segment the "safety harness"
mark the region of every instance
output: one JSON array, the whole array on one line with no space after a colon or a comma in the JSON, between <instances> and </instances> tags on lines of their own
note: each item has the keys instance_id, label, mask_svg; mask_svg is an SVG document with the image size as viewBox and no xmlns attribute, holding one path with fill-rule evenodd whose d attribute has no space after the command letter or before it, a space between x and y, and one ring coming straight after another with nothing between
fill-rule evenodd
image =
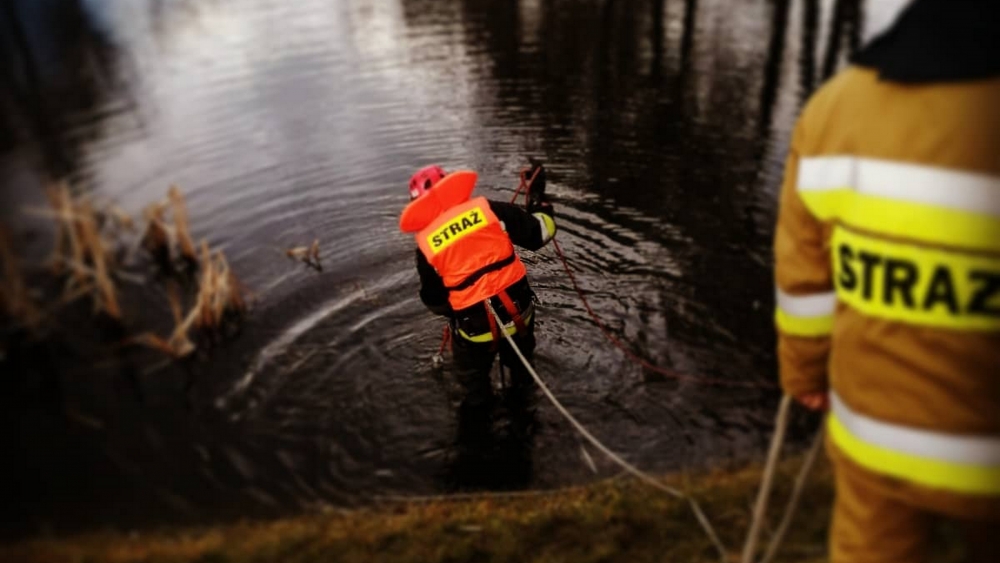
<instances>
[{"instance_id":1,"label":"safety harness","mask_svg":"<svg viewBox=\"0 0 1000 563\"><path fill-rule=\"evenodd\" d=\"M525 334L527 328L525 322L513 301L505 289L495 297L499 298L504 308L510 316L518 334ZM500 328L495 317L490 313L489 299L483 301L483 306L489 322L490 330L492 337L492 346L495 350L503 336Z\"/></svg>"}]
</instances>

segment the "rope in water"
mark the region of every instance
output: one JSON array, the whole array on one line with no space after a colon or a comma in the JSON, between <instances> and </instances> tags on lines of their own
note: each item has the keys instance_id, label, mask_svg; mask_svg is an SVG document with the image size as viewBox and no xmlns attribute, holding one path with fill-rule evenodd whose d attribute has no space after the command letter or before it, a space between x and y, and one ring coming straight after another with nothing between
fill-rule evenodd
<instances>
[{"instance_id":1,"label":"rope in water","mask_svg":"<svg viewBox=\"0 0 1000 563\"><path fill-rule=\"evenodd\" d=\"M725 562L728 558L725 548L700 506L692 497L686 495L680 491L664 484L629 463L607 447L595 437L561 404L525 357L511 336L507 331L500 331L523 365L547 398L564 418L589 442L597 449L623 469L643 482L676 498L687 500L699 523L719 553L721 560ZM489 311L499 325L503 327L503 322L487 299L486 304Z\"/></svg>"},{"instance_id":2,"label":"rope in water","mask_svg":"<svg viewBox=\"0 0 1000 563\"><path fill-rule=\"evenodd\" d=\"M558 241L553 238L552 242L557 255L577 295L591 319L608 341L621 351L633 362L650 371L678 381L685 381L705 385L723 387L759 388L772 389L777 387L773 384L750 381L736 381L725 379L688 375L669 368L658 366L641 357L614 335L591 306L583 290L578 283L567 258ZM537 168L530 178L526 177L528 168L521 171L519 184L510 202L515 203L520 194L524 193L526 208L530 197L531 187L541 168Z\"/></svg>"},{"instance_id":3,"label":"rope in water","mask_svg":"<svg viewBox=\"0 0 1000 563\"><path fill-rule=\"evenodd\" d=\"M627 471L645 482L678 498L686 498L699 521L718 551L723 561L727 560L725 549L700 507L693 498L687 497L675 489L666 486L625 461L603 445L562 406L523 356L510 335L504 334L506 339L546 396L563 416L589 441L603 453ZM553 246L572 285L588 314L607 340L620 350L631 360L646 369L679 381L690 381L705 385L739 387L776 388L776 385L691 376L653 364L634 352L612 333L590 305L571 268L567 258L557 240L553 239ZM741 559L745 563L752 561L766 510L778 459L788 424L788 413L791 406L791 397L784 395L780 404L765 470ZM777 531L769 544L761 563L770 563L781 544L791 522L807 477L817 459L823 440L822 428L815 437L804 462L796 478L792 494L787 504ZM510 203L514 203L523 191L526 208L530 199L531 186L541 168L537 168L530 178L526 177L526 169L521 171L519 184ZM500 322L499 317L487 302L491 314Z\"/></svg>"}]
</instances>

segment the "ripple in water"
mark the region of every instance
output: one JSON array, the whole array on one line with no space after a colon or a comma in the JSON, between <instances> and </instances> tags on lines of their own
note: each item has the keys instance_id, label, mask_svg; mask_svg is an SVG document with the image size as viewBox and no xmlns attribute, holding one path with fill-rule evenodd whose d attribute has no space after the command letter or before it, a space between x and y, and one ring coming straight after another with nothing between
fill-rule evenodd
<instances>
[{"instance_id":1,"label":"ripple in water","mask_svg":"<svg viewBox=\"0 0 1000 563\"><path fill-rule=\"evenodd\" d=\"M174 182L186 189L193 232L224 249L239 277L258 294L254 311L239 336L214 349L207 362L118 376L101 366L56 375L55 383L26 386L11 397L4 439L17 446L7 510L22 520L22 531L269 515L322 503L363 503L378 494L423 494L466 488L551 487L586 481L615 471L605 460L583 454L571 428L537 397L507 397L497 405L490 435L470 437L456 416L461 393L449 370L431 367L443 325L418 300L412 243L396 227L410 171L430 162L480 171L479 194L508 200L527 154L545 158L559 217L559 239L593 308L620 339L649 361L692 375L769 384L774 380L769 247L787 135L832 25L805 33L795 3L754 1L732 18L728 1L702 1L664 10L573 0L554 6L539 2L250 0L87 0L75 29L58 28L60 2L35 9L20 0L14 9L27 43L2 45L4 58L29 51L36 71L13 77L3 113L1 218L26 232L39 230L12 211L42 200L38 170L67 174L79 188L137 212ZM766 389L719 389L646 374L606 341L583 309L553 250L522 254L540 300L536 366L571 412L630 461L650 471L668 471L759 455L776 396ZM283 249L321 239L323 273L312 272L283 257ZM865 19L865 35L892 15L880 9ZM26 245L44 253L45 232Z\"/></svg>"}]
</instances>

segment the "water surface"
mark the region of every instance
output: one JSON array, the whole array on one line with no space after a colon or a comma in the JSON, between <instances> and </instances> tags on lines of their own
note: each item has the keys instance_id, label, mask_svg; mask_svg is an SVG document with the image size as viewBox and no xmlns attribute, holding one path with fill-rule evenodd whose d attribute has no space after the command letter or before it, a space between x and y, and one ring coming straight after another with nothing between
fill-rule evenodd
<instances>
[{"instance_id":1,"label":"water surface","mask_svg":"<svg viewBox=\"0 0 1000 563\"><path fill-rule=\"evenodd\" d=\"M42 175L68 175L76 189L137 212L176 183L186 192L194 234L223 250L256 301L242 331L190 365L168 366L149 353L62 351L17 376L5 408L6 465L15 477L3 484L4 516L16 532L270 515L320 504L355 505L378 495L429 494L464 489L544 488L584 482L616 473L595 451L592 468L571 428L540 398L529 410L526 431L509 430L516 413L498 411L492 442L465 444L454 413L461 395L448 369L432 368L443 325L418 302L412 240L396 229L410 173L428 162L480 172L480 195L508 200L528 155L545 159L558 215L559 238L594 309L635 353L684 374L742 385L724 388L645 372L604 339L581 305L552 249L521 253L540 299L536 368L579 419L634 464L652 472L691 469L760 455L776 399L770 244L788 134L804 98L865 37L889 20L893 10L845 1L839 11L828 2L694 0L634 2L571 0L502 1L252 0L28 0L12 3L1 20L9 90L2 97L2 213L28 254L43 254L50 239L43 226L18 211L42 200ZM151 282L137 290L143 319L170 317L162 285ZM314 272L283 257L283 249L321 240L323 272ZM469 467L463 457L470 448L494 463Z\"/></svg>"}]
</instances>

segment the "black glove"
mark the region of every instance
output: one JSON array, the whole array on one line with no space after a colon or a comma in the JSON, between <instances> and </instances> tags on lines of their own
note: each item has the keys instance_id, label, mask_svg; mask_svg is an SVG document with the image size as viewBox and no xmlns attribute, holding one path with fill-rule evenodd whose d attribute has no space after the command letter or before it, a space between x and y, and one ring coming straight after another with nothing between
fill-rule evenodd
<instances>
[{"instance_id":1,"label":"black glove","mask_svg":"<svg viewBox=\"0 0 1000 563\"><path fill-rule=\"evenodd\" d=\"M533 196L529 201L528 207L527 209L529 213L533 213L540 212L548 215L554 219L556 217L552 203L544 196L537 200Z\"/></svg>"},{"instance_id":2,"label":"black glove","mask_svg":"<svg viewBox=\"0 0 1000 563\"><path fill-rule=\"evenodd\" d=\"M539 197L539 201L545 201L546 179L546 172L543 165L538 161L533 158L529 160L531 167L526 175L529 180L534 177L534 181L531 183L529 195L532 201Z\"/></svg>"}]
</instances>

